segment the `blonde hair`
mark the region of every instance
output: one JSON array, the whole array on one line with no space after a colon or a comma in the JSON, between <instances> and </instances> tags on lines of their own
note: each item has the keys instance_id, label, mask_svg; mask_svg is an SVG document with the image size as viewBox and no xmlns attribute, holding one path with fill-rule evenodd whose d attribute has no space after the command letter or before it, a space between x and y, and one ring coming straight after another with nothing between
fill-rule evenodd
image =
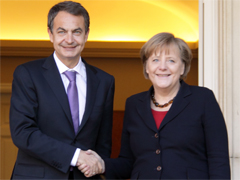
<instances>
[{"instance_id":1,"label":"blonde hair","mask_svg":"<svg viewBox=\"0 0 240 180\"><path fill-rule=\"evenodd\" d=\"M190 69L192 57L192 52L191 50L185 41L179 38L175 38L173 34L169 33L158 33L148 40L142 47L140 51L140 57L142 61L143 65L143 72L146 79L149 79L148 74L146 71L146 63L149 57L154 53L156 53L156 51L165 51L169 52L172 47L174 46L178 48L179 49L180 57L180 58L184 64L184 73L180 76L180 80L185 79Z\"/></svg>"}]
</instances>

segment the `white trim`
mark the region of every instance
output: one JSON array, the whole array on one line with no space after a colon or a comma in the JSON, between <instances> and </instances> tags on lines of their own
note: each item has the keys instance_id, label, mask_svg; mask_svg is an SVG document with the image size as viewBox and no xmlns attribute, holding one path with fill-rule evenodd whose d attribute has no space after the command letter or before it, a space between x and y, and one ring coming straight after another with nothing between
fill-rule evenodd
<instances>
[{"instance_id":1,"label":"white trim","mask_svg":"<svg viewBox=\"0 0 240 180\"><path fill-rule=\"evenodd\" d=\"M198 51L198 84L199 86L203 86L204 84L203 78L204 76L203 61L204 57L203 54L204 56L203 49L203 30L204 18L203 20L204 7L203 0L199 0L199 37L198 48L199 46Z\"/></svg>"},{"instance_id":2,"label":"white trim","mask_svg":"<svg viewBox=\"0 0 240 180\"><path fill-rule=\"evenodd\" d=\"M202 13L200 10L200 17L203 17L202 21L203 23L201 27L199 27L203 29L202 32L201 37L199 40L202 45L198 48L200 49L201 48L200 52L202 53L202 56L200 60L200 65L202 65L201 69L200 69L202 80L202 85L209 88L214 91L215 95L218 100L218 1L207 0L209 1L204 0L202 6Z\"/></svg>"}]
</instances>

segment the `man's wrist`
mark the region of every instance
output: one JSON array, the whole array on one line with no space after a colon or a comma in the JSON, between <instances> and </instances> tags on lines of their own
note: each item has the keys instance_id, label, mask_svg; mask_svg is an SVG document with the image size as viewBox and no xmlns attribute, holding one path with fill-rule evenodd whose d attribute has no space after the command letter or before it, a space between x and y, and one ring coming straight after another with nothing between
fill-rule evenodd
<instances>
[{"instance_id":1,"label":"man's wrist","mask_svg":"<svg viewBox=\"0 0 240 180\"><path fill-rule=\"evenodd\" d=\"M81 149L77 148L71 161L71 165L70 163L71 166L76 166L79 155L80 155Z\"/></svg>"}]
</instances>

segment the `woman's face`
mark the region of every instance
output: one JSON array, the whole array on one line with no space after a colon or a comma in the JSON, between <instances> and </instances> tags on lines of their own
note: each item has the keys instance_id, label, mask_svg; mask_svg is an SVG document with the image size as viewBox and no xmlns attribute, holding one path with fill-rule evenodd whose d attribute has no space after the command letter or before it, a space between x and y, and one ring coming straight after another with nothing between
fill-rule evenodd
<instances>
[{"instance_id":1,"label":"woman's face","mask_svg":"<svg viewBox=\"0 0 240 180\"><path fill-rule=\"evenodd\" d=\"M152 83L154 87L154 89L159 89L174 90L174 88L178 89L179 85L179 81L180 77L184 72L184 64L180 58L180 53L177 47L172 45L167 49L157 51L151 55L148 59L146 63L146 71L148 74L149 78Z\"/></svg>"}]
</instances>

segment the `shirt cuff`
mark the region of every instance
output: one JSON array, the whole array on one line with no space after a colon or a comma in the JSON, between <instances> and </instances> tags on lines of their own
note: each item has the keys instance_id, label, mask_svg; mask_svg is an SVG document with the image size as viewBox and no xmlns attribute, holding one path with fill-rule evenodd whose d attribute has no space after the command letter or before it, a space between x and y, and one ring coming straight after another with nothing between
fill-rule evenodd
<instances>
[{"instance_id":1,"label":"shirt cuff","mask_svg":"<svg viewBox=\"0 0 240 180\"><path fill-rule=\"evenodd\" d=\"M75 152L70 165L72 166L76 166L77 162L81 149L77 148Z\"/></svg>"}]
</instances>

